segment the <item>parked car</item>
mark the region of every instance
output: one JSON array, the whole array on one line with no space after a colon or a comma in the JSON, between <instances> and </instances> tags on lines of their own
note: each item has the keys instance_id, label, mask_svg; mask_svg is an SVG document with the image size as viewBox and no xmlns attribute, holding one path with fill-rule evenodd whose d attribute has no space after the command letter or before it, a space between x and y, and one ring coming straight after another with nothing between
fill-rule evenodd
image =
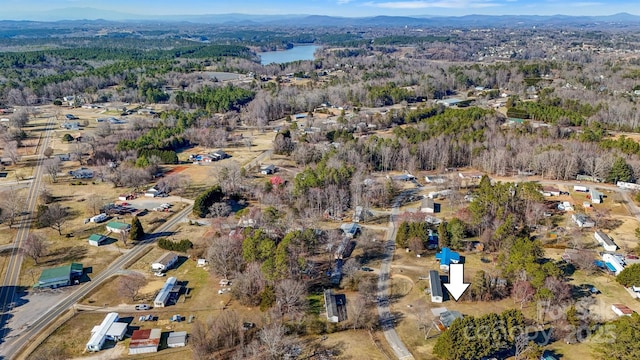
<instances>
[{"instance_id":1,"label":"parked car","mask_svg":"<svg viewBox=\"0 0 640 360\"><path fill-rule=\"evenodd\" d=\"M135 305L135 310L149 310L149 305L145 304L137 304L139 305Z\"/></svg>"},{"instance_id":2,"label":"parked car","mask_svg":"<svg viewBox=\"0 0 640 360\"><path fill-rule=\"evenodd\" d=\"M165 273L161 272L155 272L154 275L158 277L162 277L166 275Z\"/></svg>"}]
</instances>

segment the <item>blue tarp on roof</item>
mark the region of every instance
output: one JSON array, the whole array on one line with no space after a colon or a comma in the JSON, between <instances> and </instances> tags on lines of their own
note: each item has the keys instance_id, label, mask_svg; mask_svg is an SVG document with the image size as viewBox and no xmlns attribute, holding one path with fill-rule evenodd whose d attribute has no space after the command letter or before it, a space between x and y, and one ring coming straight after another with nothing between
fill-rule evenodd
<instances>
[{"instance_id":1,"label":"blue tarp on roof","mask_svg":"<svg viewBox=\"0 0 640 360\"><path fill-rule=\"evenodd\" d=\"M605 266L604 262L599 260L595 260L594 263L597 267L602 268L606 267Z\"/></svg>"},{"instance_id":2,"label":"blue tarp on roof","mask_svg":"<svg viewBox=\"0 0 640 360\"><path fill-rule=\"evenodd\" d=\"M437 253L436 253L435 257L440 260L440 264L442 265L446 265L448 266L452 262L456 263L460 261L460 257L459 253L452 251L448 248L444 247L446 248L442 248L441 252Z\"/></svg>"},{"instance_id":3,"label":"blue tarp on roof","mask_svg":"<svg viewBox=\"0 0 640 360\"><path fill-rule=\"evenodd\" d=\"M609 262L605 262L605 264L607 268L608 269L613 272L616 272L617 271L615 267L610 263Z\"/></svg>"}]
</instances>

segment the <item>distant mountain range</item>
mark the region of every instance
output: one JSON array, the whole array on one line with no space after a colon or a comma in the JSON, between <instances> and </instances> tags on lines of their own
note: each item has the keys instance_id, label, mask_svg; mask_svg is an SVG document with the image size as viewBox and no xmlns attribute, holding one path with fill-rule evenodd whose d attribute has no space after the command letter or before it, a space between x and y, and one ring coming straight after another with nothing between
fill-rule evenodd
<instances>
[{"instance_id":1,"label":"distant mountain range","mask_svg":"<svg viewBox=\"0 0 640 360\"><path fill-rule=\"evenodd\" d=\"M339 17L333 16L294 14L280 15L217 14L197 15L145 15L133 14L90 8L77 7L60 9L39 13L35 12L23 15L29 21L1 21L5 26L12 23L18 24L45 22L57 22L78 21L91 23L96 21L115 22L184 22L196 24L214 24L255 26L268 25L319 27L377 26L392 27L459 27L506 26L569 25L614 24L640 25L640 16L624 13L602 16L578 16L558 15L546 16L524 15L470 15L454 17L447 17L423 15L410 16ZM22 17L19 13L12 18Z\"/></svg>"}]
</instances>

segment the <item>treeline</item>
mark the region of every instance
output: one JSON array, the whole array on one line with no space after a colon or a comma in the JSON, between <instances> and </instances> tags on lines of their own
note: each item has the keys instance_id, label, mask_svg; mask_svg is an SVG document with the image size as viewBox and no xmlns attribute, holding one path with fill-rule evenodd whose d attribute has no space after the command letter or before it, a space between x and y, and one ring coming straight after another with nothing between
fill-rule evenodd
<instances>
[{"instance_id":1,"label":"treeline","mask_svg":"<svg viewBox=\"0 0 640 360\"><path fill-rule=\"evenodd\" d=\"M178 241L172 241L166 238L162 238L158 240L158 246L163 249L171 251L176 251L185 253L186 252L193 247L193 243L189 240L185 239Z\"/></svg>"},{"instance_id":2,"label":"treeline","mask_svg":"<svg viewBox=\"0 0 640 360\"><path fill-rule=\"evenodd\" d=\"M184 129L180 127L168 127L161 125L157 127L149 129L134 140L123 139L119 141L116 147L116 150L120 151L150 149L177 149L187 144L187 140L182 137L182 134Z\"/></svg>"},{"instance_id":3,"label":"treeline","mask_svg":"<svg viewBox=\"0 0 640 360\"><path fill-rule=\"evenodd\" d=\"M415 93L394 83L390 83L380 86L370 86L368 89L368 96L370 101L376 106L383 106L395 104L405 101L412 102L416 100Z\"/></svg>"},{"instance_id":4,"label":"treeline","mask_svg":"<svg viewBox=\"0 0 640 360\"><path fill-rule=\"evenodd\" d=\"M178 157L176 152L171 150L146 149L141 149L138 153L138 161L143 161L148 163L150 158L155 157L159 158L162 164L178 164Z\"/></svg>"},{"instance_id":5,"label":"treeline","mask_svg":"<svg viewBox=\"0 0 640 360\"><path fill-rule=\"evenodd\" d=\"M518 310L509 309L499 314L491 313L477 317L469 316L454 320L450 327L437 338L433 351L440 359L449 360L455 360L478 359L486 357L501 351L508 350L515 346L516 337L525 332L525 319L523 314Z\"/></svg>"},{"instance_id":6,"label":"treeline","mask_svg":"<svg viewBox=\"0 0 640 360\"><path fill-rule=\"evenodd\" d=\"M191 92L181 91L176 93L175 98L176 103L181 106L187 104L200 107L213 112L226 112L232 110L239 110L239 108L252 100L255 94L253 91L230 85L223 87L205 87L198 92Z\"/></svg>"},{"instance_id":7,"label":"treeline","mask_svg":"<svg viewBox=\"0 0 640 360\"><path fill-rule=\"evenodd\" d=\"M224 194L219 186L214 186L201 194L195 199L193 209L193 214L203 219L209 212L209 208L215 203L219 202L224 198Z\"/></svg>"}]
</instances>

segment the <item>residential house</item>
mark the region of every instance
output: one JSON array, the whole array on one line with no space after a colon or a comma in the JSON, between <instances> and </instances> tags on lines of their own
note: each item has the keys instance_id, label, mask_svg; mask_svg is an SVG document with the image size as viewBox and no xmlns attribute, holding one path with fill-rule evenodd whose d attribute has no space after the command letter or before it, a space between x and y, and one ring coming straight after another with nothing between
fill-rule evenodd
<instances>
[{"instance_id":1,"label":"residential house","mask_svg":"<svg viewBox=\"0 0 640 360\"><path fill-rule=\"evenodd\" d=\"M93 171L87 168L81 167L83 168L81 168L77 170L69 171L69 175L70 175L75 179L88 179L93 178L94 174Z\"/></svg>"},{"instance_id":2,"label":"residential house","mask_svg":"<svg viewBox=\"0 0 640 360\"><path fill-rule=\"evenodd\" d=\"M420 211L426 213L439 213L440 211L440 204L435 202L432 198L427 197L422 200L421 204Z\"/></svg>"},{"instance_id":3,"label":"residential house","mask_svg":"<svg viewBox=\"0 0 640 360\"><path fill-rule=\"evenodd\" d=\"M230 157L226 152L220 149L211 153L212 156L217 160L222 160L226 158Z\"/></svg>"},{"instance_id":4,"label":"residential house","mask_svg":"<svg viewBox=\"0 0 640 360\"><path fill-rule=\"evenodd\" d=\"M324 291L325 310L328 322L337 323L343 321L347 319L346 296L343 294L333 294L333 290L328 289Z\"/></svg>"},{"instance_id":5,"label":"residential house","mask_svg":"<svg viewBox=\"0 0 640 360\"><path fill-rule=\"evenodd\" d=\"M276 169L275 165L271 164L267 165L262 165L260 168L260 173L264 175L267 175L275 173Z\"/></svg>"},{"instance_id":6,"label":"residential house","mask_svg":"<svg viewBox=\"0 0 640 360\"><path fill-rule=\"evenodd\" d=\"M592 188L590 192L590 194L591 202L594 204L601 204L603 201L604 195L600 192L595 189Z\"/></svg>"},{"instance_id":7,"label":"residential house","mask_svg":"<svg viewBox=\"0 0 640 360\"><path fill-rule=\"evenodd\" d=\"M640 184L625 182L618 181L616 184L619 188L633 190L637 191L640 190Z\"/></svg>"},{"instance_id":8,"label":"residential house","mask_svg":"<svg viewBox=\"0 0 640 360\"><path fill-rule=\"evenodd\" d=\"M483 173L473 172L461 172L458 174L461 179L468 180L481 180L484 175Z\"/></svg>"},{"instance_id":9,"label":"residential house","mask_svg":"<svg viewBox=\"0 0 640 360\"><path fill-rule=\"evenodd\" d=\"M427 183L438 184L442 184L446 183L449 179L448 177L444 176L427 175L426 177L425 175L425 182Z\"/></svg>"},{"instance_id":10,"label":"residential house","mask_svg":"<svg viewBox=\"0 0 640 360\"><path fill-rule=\"evenodd\" d=\"M101 213L97 215L90 218L89 221L95 223L100 223L105 221L109 218L108 217L106 213Z\"/></svg>"},{"instance_id":11,"label":"residential house","mask_svg":"<svg viewBox=\"0 0 640 360\"><path fill-rule=\"evenodd\" d=\"M119 233L126 232L130 231L131 227L131 225L130 224L114 221L110 221L112 222L107 223L106 228L107 231L119 234Z\"/></svg>"},{"instance_id":12,"label":"residential house","mask_svg":"<svg viewBox=\"0 0 640 360\"><path fill-rule=\"evenodd\" d=\"M581 228L595 227L595 222L590 218L587 216L583 214L572 214L572 220Z\"/></svg>"},{"instance_id":13,"label":"residential house","mask_svg":"<svg viewBox=\"0 0 640 360\"><path fill-rule=\"evenodd\" d=\"M618 247L617 246L611 238L606 234L600 231L595 231L594 236L594 237L598 242L603 247L605 251L612 252L616 251Z\"/></svg>"},{"instance_id":14,"label":"residential house","mask_svg":"<svg viewBox=\"0 0 640 360\"><path fill-rule=\"evenodd\" d=\"M129 355L134 355L148 353L154 353L158 351L158 347L160 343L161 335L161 329L140 329L138 330L134 330L132 334L129 346Z\"/></svg>"},{"instance_id":15,"label":"residential house","mask_svg":"<svg viewBox=\"0 0 640 360\"><path fill-rule=\"evenodd\" d=\"M542 189L541 194L542 192L543 196L559 196L560 194L560 190L555 187L549 186L543 186Z\"/></svg>"},{"instance_id":16,"label":"residential house","mask_svg":"<svg viewBox=\"0 0 640 360\"><path fill-rule=\"evenodd\" d=\"M181 290L181 286L177 284L177 278L173 277L169 277L159 292L154 300L154 307L158 308L161 307L165 307L172 299L176 300Z\"/></svg>"},{"instance_id":17,"label":"residential house","mask_svg":"<svg viewBox=\"0 0 640 360\"><path fill-rule=\"evenodd\" d=\"M60 161L70 161L71 157L72 156L68 153L66 154L60 154L56 155Z\"/></svg>"},{"instance_id":18,"label":"residential house","mask_svg":"<svg viewBox=\"0 0 640 360\"><path fill-rule=\"evenodd\" d=\"M445 190L430 192L427 194L427 198L435 199L436 198L441 198L450 196L453 192L453 191L449 189L445 189Z\"/></svg>"},{"instance_id":19,"label":"residential house","mask_svg":"<svg viewBox=\"0 0 640 360\"><path fill-rule=\"evenodd\" d=\"M345 259L349 257L353 251L355 247L355 241L353 241L351 237L345 236L340 243L336 249L334 253L334 258L337 259Z\"/></svg>"},{"instance_id":20,"label":"residential house","mask_svg":"<svg viewBox=\"0 0 640 360\"><path fill-rule=\"evenodd\" d=\"M340 226L340 229L343 231L344 235L350 238L353 238L357 236L357 234L361 232L361 226L354 222L352 223L345 223Z\"/></svg>"},{"instance_id":21,"label":"residential house","mask_svg":"<svg viewBox=\"0 0 640 360\"><path fill-rule=\"evenodd\" d=\"M69 122L65 122L61 123L60 127L63 129L67 130L71 130L76 131L80 129L80 123L77 121L67 121Z\"/></svg>"},{"instance_id":22,"label":"residential house","mask_svg":"<svg viewBox=\"0 0 640 360\"><path fill-rule=\"evenodd\" d=\"M391 176L391 179L395 181L411 181L415 179L415 176L414 176L410 174L401 174L399 175Z\"/></svg>"},{"instance_id":23,"label":"residential house","mask_svg":"<svg viewBox=\"0 0 640 360\"><path fill-rule=\"evenodd\" d=\"M123 322L118 322L120 314L112 312L107 314L100 325L94 326L92 330L90 339L86 345L86 350L92 352L101 350L106 340L117 341L123 340L127 332L128 324Z\"/></svg>"},{"instance_id":24,"label":"residential house","mask_svg":"<svg viewBox=\"0 0 640 360\"><path fill-rule=\"evenodd\" d=\"M430 291L431 301L435 303L443 303L443 294L444 294L440 276L437 270L429 270L429 287Z\"/></svg>"},{"instance_id":25,"label":"residential house","mask_svg":"<svg viewBox=\"0 0 640 360\"><path fill-rule=\"evenodd\" d=\"M605 253L601 256L607 269L614 273L617 277L617 275L624 270L625 266L624 260L620 257L614 254Z\"/></svg>"},{"instance_id":26,"label":"residential house","mask_svg":"<svg viewBox=\"0 0 640 360\"><path fill-rule=\"evenodd\" d=\"M440 104L446 106L444 107L449 107L456 106L463 102L463 100L456 98L450 98L448 99L444 99L438 100L437 99L436 104Z\"/></svg>"},{"instance_id":27,"label":"residential house","mask_svg":"<svg viewBox=\"0 0 640 360\"><path fill-rule=\"evenodd\" d=\"M172 252L167 252L161 256L155 261L151 265L152 271L162 271L162 272L166 271L176 264L179 258L178 255Z\"/></svg>"},{"instance_id":28,"label":"residential house","mask_svg":"<svg viewBox=\"0 0 640 360\"><path fill-rule=\"evenodd\" d=\"M439 243L439 239L438 234L430 229L429 228L427 247L427 249L435 249L437 248Z\"/></svg>"},{"instance_id":29,"label":"residential house","mask_svg":"<svg viewBox=\"0 0 640 360\"><path fill-rule=\"evenodd\" d=\"M614 313L619 316L631 316L634 312L634 311L625 305L623 304L612 304L611 308Z\"/></svg>"},{"instance_id":30,"label":"residential house","mask_svg":"<svg viewBox=\"0 0 640 360\"><path fill-rule=\"evenodd\" d=\"M36 288L43 288L47 287L52 288L57 288L63 286L67 286L78 283L83 274L83 265L79 263L71 263L71 264L54 268L44 269L41 274L37 284L33 286Z\"/></svg>"},{"instance_id":31,"label":"residential house","mask_svg":"<svg viewBox=\"0 0 640 360\"><path fill-rule=\"evenodd\" d=\"M459 263L461 259L459 253L453 251L446 247L438 253L436 253L435 258L440 261L440 269L444 271L449 271L449 267L451 263L455 263L455 264Z\"/></svg>"},{"instance_id":32,"label":"residential house","mask_svg":"<svg viewBox=\"0 0 640 360\"><path fill-rule=\"evenodd\" d=\"M89 236L88 241L89 245L96 246L100 246L104 244L110 239L106 236L97 234L93 234Z\"/></svg>"}]
</instances>

